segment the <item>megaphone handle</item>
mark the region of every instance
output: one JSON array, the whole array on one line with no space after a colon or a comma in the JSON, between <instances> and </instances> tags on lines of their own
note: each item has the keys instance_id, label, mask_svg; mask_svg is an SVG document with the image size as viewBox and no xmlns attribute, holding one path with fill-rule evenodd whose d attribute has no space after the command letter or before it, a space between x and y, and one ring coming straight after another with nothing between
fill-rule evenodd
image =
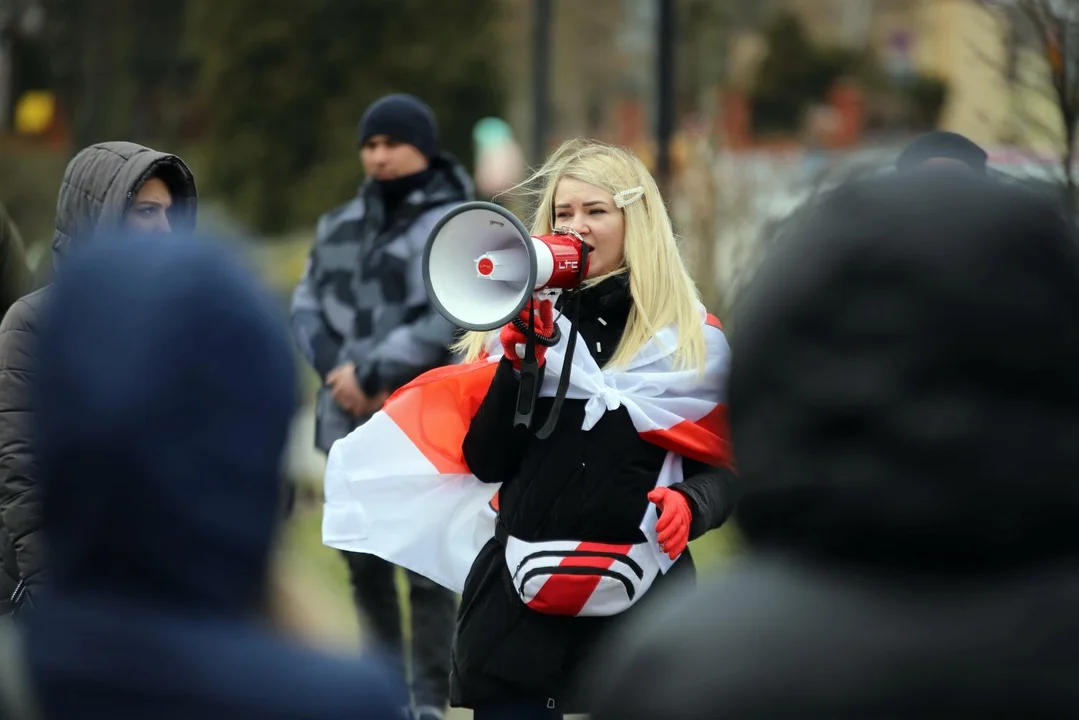
<instances>
[{"instance_id":1,"label":"megaphone handle","mask_svg":"<svg viewBox=\"0 0 1079 720\"><path fill-rule=\"evenodd\" d=\"M525 352L521 365L521 375L514 421L514 427L530 428L536 400L538 396L539 367L535 352L536 338L534 333L536 308L533 302L530 307L528 328L530 332L523 333L526 337Z\"/></svg>"},{"instance_id":2,"label":"megaphone handle","mask_svg":"<svg viewBox=\"0 0 1079 720\"><path fill-rule=\"evenodd\" d=\"M520 382L514 421L514 427L530 428L538 392L539 366L534 356L530 359L526 359L522 361Z\"/></svg>"}]
</instances>

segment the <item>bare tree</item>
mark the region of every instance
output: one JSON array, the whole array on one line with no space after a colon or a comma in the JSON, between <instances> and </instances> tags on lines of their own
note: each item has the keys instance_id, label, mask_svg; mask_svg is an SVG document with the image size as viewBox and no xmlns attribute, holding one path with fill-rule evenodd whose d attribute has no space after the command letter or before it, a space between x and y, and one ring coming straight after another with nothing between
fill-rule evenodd
<instances>
[{"instance_id":1,"label":"bare tree","mask_svg":"<svg viewBox=\"0 0 1079 720\"><path fill-rule=\"evenodd\" d=\"M996 13L1004 20L1005 42L1009 49L1010 65L1017 62L1019 39L1025 35L1031 37L1033 48L1044 61L1043 66L1048 75L1038 83L1049 89L1059 115L1063 139L1059 160L1065 186L1067 207L1074 216L1079 209L1079 195L1075 168L1077 147L1079 136L1079 3L1075 0L974 0L983 8ZM1010 68L1004 70L1011 81L1016 81L1014 69Z\"/></svg>"}]
</instances>

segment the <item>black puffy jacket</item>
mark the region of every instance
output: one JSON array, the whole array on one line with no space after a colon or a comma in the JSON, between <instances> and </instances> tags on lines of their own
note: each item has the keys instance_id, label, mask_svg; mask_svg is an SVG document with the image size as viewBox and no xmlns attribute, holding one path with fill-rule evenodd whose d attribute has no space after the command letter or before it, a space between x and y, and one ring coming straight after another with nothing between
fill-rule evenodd
<instances>
[{"instance_id":1,"label":"black puffy jacket","mask_svg":"<svg viewBox=\"0 0 1079 720\"><path fill-rule=\"evenodd\" d=\"M42 310L48 295L48 288L42 288L18 300L0 323L0 615L9 608L7 604L20 580L24 580L31 586L36 585L45 564L44 549L40 536L41 519L36 487L38 475L37 464L31 451L31 395L30 380L36 366L34 340L37 334Z\"/></svg>"},{"instance_id":2,"label":"black puffy jacket","mask_svg":"<svg viewBox=\"0 0 1079 720\"><path fill-rule=\"evenodd\" d=\"M44 580L45 556L38 498L38 466L31 453L32 429L31 385L37 363L35 342L40 315L50 293L48 286L19 299L9 309L0 325L0 614L4 614L14 586L22 579L32 594ZM175 232L190 232L194 227L196 216L196 188L189 170L178 157L126 142L107 142L84 149L68 164L59 192L53 248L57 258L62 256L73 239L81 240L121 224L135 191L151 176L160 175L169 185L174 197L170 217Z\"/></svg>"},{"instance_id":3,"label":"black puffy jacket","mask_svg":"<svg viewBox=\"0 0 1079 720\"><path fill-rule=\"evenodd\" d=\"M527 541L571 539L630 544L643 541L640 522L668 451L641 439L624 407L606 413L590 431L582 430L586 400L565 400L553 434L544 441L512 427L519 382L508 360L501 360L485 399L473 419L463 450L471 471L482 481L503 483L499 492L500 521L509 534ZM647 606L659 586L681 579L690 581L695 573L690 555L687 551L636 605L620 615L609 617L568 617L542 614L526 607L511 588L501 540L492 538L481 551L465 583L453 650L451 701L456 707L533 697L553 698L568 711L581 711L573 687L577 667L603 632ZM626 278L617 276L581 293L579 337L600 365L607 361L621 338L631 306ZM683 465L685 480L673 487L688 496L693 514L691 540L722 524L735 506L735 487L730 469L709 467L686 458ZM540 397L535 412L537 426L546 418L554 400Z\"/></svg>"}]
</instances>

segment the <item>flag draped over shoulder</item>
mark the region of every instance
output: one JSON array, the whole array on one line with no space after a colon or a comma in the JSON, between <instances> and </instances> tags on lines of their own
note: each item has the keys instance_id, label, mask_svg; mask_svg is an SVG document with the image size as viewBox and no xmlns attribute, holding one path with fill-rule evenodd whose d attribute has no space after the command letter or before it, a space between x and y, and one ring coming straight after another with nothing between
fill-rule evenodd
<instances>
[{"instance_id":1,"label":"flag draped over shoulder","mask_svg":"<svg viewBox=\"0 0 1079 720\"><path fill-rule=\"evenodd\" d=\"M500 486L481 482L471 474L463 458L462 444L470 423L491 382L501 355L495 354L480 361L431 370L396 392L369 421L333 445L329 454L324 483L323 543L337 549L372 554L425 576L459 594L478 551L493 536L496 516L491 501ZM582 344L574 352L567 399L586 400L584 430L590 430L605 412L624 406L641 437L677 455L719 465L731 464L724 399L730 351L717 320L700 309L708 351L705 370L675 367L672 355L678 339L674 327L659 332L625 368L601 370ZM558 318L564 339L545 353L546 369L539 395L549 397L555 394L570 330L568 319ZM668 486L681 480L681 460L669 457L657 485ZM640 527L655 546L655 508L651 505ZM656 549L664 572L673 562Z\"/></svg>"}]
</instances>

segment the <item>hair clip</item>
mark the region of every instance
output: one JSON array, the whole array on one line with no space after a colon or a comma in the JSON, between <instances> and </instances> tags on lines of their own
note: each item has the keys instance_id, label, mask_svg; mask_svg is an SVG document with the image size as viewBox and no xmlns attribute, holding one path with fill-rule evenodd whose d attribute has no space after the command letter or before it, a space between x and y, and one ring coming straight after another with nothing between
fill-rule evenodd
<instances>
[{"instance_id":1,"label":"hair clip","mask_svg":"<svg viewBox=\"0 0 1079 720\"><path fill-rule=\"evenodd\" d=\"M644 195L644 189L641 185L618 192L613 196L616 207L623 208L638 201Z\"/></svg>"}]
</instances>

